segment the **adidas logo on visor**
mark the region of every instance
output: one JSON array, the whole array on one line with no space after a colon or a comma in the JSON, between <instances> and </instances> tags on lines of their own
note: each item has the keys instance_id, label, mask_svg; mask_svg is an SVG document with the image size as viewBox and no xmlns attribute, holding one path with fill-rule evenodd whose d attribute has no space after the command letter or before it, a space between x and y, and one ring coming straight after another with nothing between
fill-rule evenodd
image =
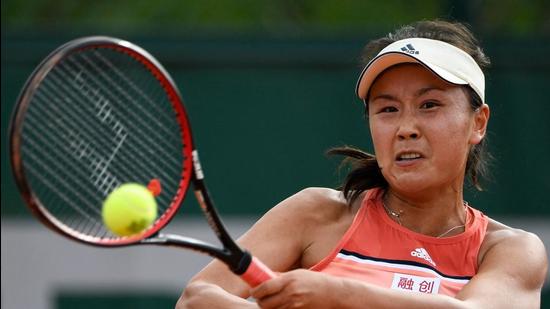
<instances>
[{"instance_id":1,"label":"adidas logo on visor","mask_svg":"<svg viewBox=\"0 0 550 309\"><path fill-rule=\"evenodd\" d=\"M400 49L406 53L416 55L414 54L419 54L419 51L416 50L412 45L413 44L408 44Z\"/></svg>"}]
</instances>

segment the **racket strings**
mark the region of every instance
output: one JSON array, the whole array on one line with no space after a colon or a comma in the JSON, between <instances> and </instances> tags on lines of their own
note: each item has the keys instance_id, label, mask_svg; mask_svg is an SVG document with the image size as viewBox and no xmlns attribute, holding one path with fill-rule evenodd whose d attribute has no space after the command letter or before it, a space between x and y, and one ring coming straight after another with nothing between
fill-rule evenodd
<instances>
[{"instance_id":1,"label":"racket strings","mask_svg":"<svg viewBox=\"0 0 550 309\"><path fill-rule=\"evenodd\" d=\"M144 102L148 103L150 108L156 109L159 104L154 101L136 86L136 83L131 81L125 76L110 62L106 62L110 71L114 72L129 88L137 93L137 96L132 96L130 92L121 87L117 81L112 78L104 71L100 71L99 67L85 55L79 55L89 63L91 67L97 70L97 75L105 79L105 84L96 78L94 73L90 71L89 77L98 87L102 87L103 93L108 94L117 102L133 103L139 101L135 99L143 99ZM161 121L156 118L159 116L166 116L167 111L160 111L156 114L151 113L140 104L133 104L137 111L143 114L143 118L136 115L132 108L127 110L129 114L141 120L146 119L156 121L143 121L139 124L144 126L149 134L154 134L159 138L155 143L161 143L169 148L172 145L166 140L172 138L171 142L181 142L173 132L179 132L179 127L176 126L168 128L169 125L175 123L173 118L164 117ZM109 87L110 85L124 97L120 100ZM95 54L103 61L108 61L103 57L99 57L100 55L96 50ZM75 63L79 69L84 70L84 68L75 61ZM149 141L154 143L146 133L144 137L149 138ZM150 123L156 125L156 128L150 127ZM136 74L136 82L141 74ZM162 130L162 134L158 134L158 130ZM161 89L157 82L156 88ZM173 113L173 110L167 112ZM167 93L163 93L165 97ZM161 98L161 95L156 98ZM146 85L151 83L145 83ZM70 57L68 60L71 61Z\"/></svg>"},{"instance_id":2,"label":"racket strings","mask_svg":"<svg viewBox=\"0 0 550 309\"><path fill-rule=\"evenodd\" d=\"M44 205L49 205L48 211L60 221L71 228L87 235L98 235L98 230L104 234L107 232L103 227L101 220L101 213L97 206L101 204L101 200L95 191L90 190L88 186L78 185L82 182L71 181L79 174L86 178L81 169L76 168L70 165L62 165L58 162L62 162L59 157L55 157L51 155L52 152L47 148L42 147L30 139L25 141L37 151L25 151L28 161L36 163L25 166L35 179L38 179L43 186L37 193L41 198ZM56 175L56 177L47 177L44 175ZM39 130L31 130L35 133L40 132ZM60 198L65 203L59 203ZM91 222L92 228L87 227ZM34 153L41 153L40 157ZM67 191L66 188L73 188ZM62 148L62 145L56 144ZM66 206L70 206L68 210Z\"/></svg>"},{"instance_id":3,"label":"racket strings","mask_svg":"<svg viewBox=\"0 0 550 309\"><path fill-rule=\"evenodd\" d=\"M129 85L131 89L135 91L142 98L149 103L149 107L157 111L157 114L148 113L148 110L139 105L136 106L140 111L145 113L149 117L156 118L155 115L163 118L161 122L157 120L157 124L162 123L159 127L162 130L169 136L173 135L173 132L179 132L179 126L174 121L173 117L171 117L165 115L173 113L173 109L167 104L161 106L154 101L147 93L154 94L154 98L167 97L167 92L159 83L139 83L149 87L144 91L136 85L137 83L132 81L105 57L101 53L94 49L93 55L95 56L108 66L112 71L116 73L118 77ZM129 60L131 59L143 66L143 68L152 74L147 75L143 74L143 77L153 78L152 72L140 61L130 56ZM109 75L102 74L102 76L106 77L109 82ZM176 124L169 128L165 124ZM134 77L136 81L139 81L139 75ZM80 55L85 59L88 57L85 55ZM89 63L93 65L92 61L88 60ZM117 87L119 91L121 87ZM125 95L125 91L121 92ZM127 98L131 98L128 94ZM115 82L115 87L118 86Z\"/></svg>"},{"instance_id":4,"label":"racket strings","mask_svg":"<svg viewBox=\"0 0 550 309\"><path fill-rule=\"evenodd\" d=\"M133 104L137 109L145 114L144 116L134 113L131 108L125 110L129 114L124 116L128 119L127 124L133 125L136 121L140 124L131 128L131 132L138 132L140 137L145 137L148 142L146 146L150 153L161 154L170 154L163 149L175 147L173 146L181 143L182 140L178 133L182 130L172 116L174 112L166 98L167 94L159 84L148 72L145 74L136 74L132 77L138 82L140 76L149 78L149 80L143 84L155 88L148 91L152 93L154 89L159 93L156 98L166 101L165 104L158 104L147 95L133 82L128 78L114 65L94 49L93 53L101 62L106 64L109 71L114 71L116 76L120 77L129 88L136 90L137 98L144 98L149 105L149 109L144 109L141 104ZM101 80L94 78L95 74L90 74L90 79L95 82L97 86L101 87L105 94L113 95L112 98L120 104L137 102L136 96L131 96L130 92L124 90L117 81L109 77L105 70L103 71L97 70L97 73L104 78L107 85L111 85L122 94L125 101L123 102L113 94ZM164 130L163 134L158 134L155 128L148 127L148 123L157 117L147 111L154 108L158 111L161 106L166 108L157 114L163 116L170 114L171 118L166 117L162 121L153 122L160 128ZM177 158L169 156L163 156L159 162L166 164L156 169L163 171L167 168L181 164L181 152L177 152ZM98 68L89 58L87 62L97 69ZM129 65L134 65L138 63L132 58L124 59L136 62ZM138 68L146 70L140 62ZM141 127L145 127L149 130L143 131ZM79 55L83 58L87 58L86 55ZM164 145L158 145L159 142L164 142ZM154 138L148 138L155 134ZM150 149L157 145L156 149ZM166 179L172 179L169 175ZM171 138L170 143L166 142ZM133 117L135 121L130 118Z\"/></svg>"},{"instance_id":5,"label":"racket strings","mask_svg":"<svg viewBox=\"0 0 550 309\"><path fill-rule=\"evenodd\" d=\"M73 144L76 140L84 145L75 150L80 151L83 158L85 154L101 153L101 150L109 150L113 146L106 143L113 138L108 130L92 130L98 126L93 122L89 116L94 110L90 110L90 105L85 104L80 108L75 108L65 109L62 113L57 105L46 106L48 101L58 99L53 92L58 90L50 88L49 83L44 82L41 90L49 97L42 100L42 104L38 104L35 109L40 109L40 115L50 115L49 110L54 110L58 113L51 115L50 120L54 122L56 117L62 117L62 121L57 121L60 126L60 132L80 132L83 136L80 138L70 138L69 141ZM120 163L115 166L121 165L125 162L136 162L139 168L125 164L125 170L130 170L138 172L142 170L148 171L153 169L161 172L162 179L166 179L166 182L173 187L178 186L171 178L172 176L165 173L164 170L167 166L157 166L156 162L143 154L143 149L139 149L132 143L127 143L129 151L120 152ZM64 84L55 77L54 73L51 73L52 80L57 81L59 86L67 90L67 95L71 96L77 102L88 99L75 97L73 92L66 88ZM104 151L102 155L95 155L100 158L107 156L113 157L114 151L109 154ZM130 125L134 131L145 134L136 126ZM42 99L42 95L41 91L36 93L37 99ZM144 181L150 179L151 175L146 176L142 173ZM72 124L72 127L68 128L62 126ZM91 146L90 141L93 141L96 147ZM154 151L163 152L161 148ZM78 119L78 124L72 119ZM111 160L106 160L106 166ZM129 124L135 123L130 120ZM42 107L44 106L49 107L48 109ZM100 133L104 133L101 137ZM150 166L145 165L150 164Z\"/></svg>"},{"instance_id":6,"label":"racket strings","mask_svg":"<svg viewBox=\"0 0 550 309\"><path fill-rule=\"evenodd\" d=\"M74 138L67 137L60 139L47 134L40 134L50 130L72 132L68 134L74 134L75 127L71 128L68 126L72 122L69 118L49 122L50 126L45 128L43 125L44 121L38 121L38 117L32 113L28 113L29 120L26 124L26 128L28 133L35 137L25 140L36 150L27 152L25 154L39 153L44 154L41 158L33 157L33 161L43 166L54 166L58 168L54 171L50 171L51 176L54 174L61 178L65 177L85 179L90 177L85 173L81 166L95 166L95 169L106 166L100 162L103 162L99 155L93 156L93 149L85 142L75 136ZM95 198L96 202L94 210L104 197L99 196L96 191L92 191L88 185L83 185L83 182L76 182L72 186L74 191L89 192L88 196L81 198L86 200ZM116 174L122 176L126 179L131 179L136 174L130 174L131 168L129 165L122 169L117 165L113 165L116 167ZM61 153L65 155L74 155L75 159L85 164L74 164L74 161L68 161L60 156ZM121 182L117 180L111 182L109 186L110 190L116 188ZM109 171L104 170L100 172L111 177L104 177L103 180L111 178L116 179ZM140 179L147 180L148 176L139 172L142 170L138 167L135 171L141 176ZM69 141L69 146L58 141L67 139L77 141L78 145L74 145L73 141ZM46 118L52 115L47 111L43 111L39 116ZM162 195L158 197L163 200L163 204L168 204L168 200L166 195ZM39 140L50 147L42 147L33 141ZM53 152L48 148L53 146L59 151ZM51 212L56 212L55 204L52 204ZM58 126L52 126L57 121ZM55 158L51 154L58 154ZM85 152L88 155L80 155ZM41 94L37 94L38 99ZM99 211L96 212L100 215Z\"/></svg>"},{"instance_id":7,"label":"racket strings","mask_svg":"<svg viewBox=\"0 0 550 309\"><path fill-rule=\"evenodd\" d=\"M27 111L25 124L22 131L23 140L22 153L32 163L24 165L31 175L35 193L42 199L52 201L42 205L53 205L48 211L65 225L81 233L95 237L116 237L104 228L101 219L101 204L106 194L123 182L133 181L145 184L154 176L160 176L163 186L163 193L158 197L161 212L165 212L179 188L179 184L171 179L181 179L183 158L182 131L176 119L166 91L146 67L132 58L110 52L104 54L95 50L91 53L86 52L73 55L56 65L44 78L37 90ZM133 74L127 74L129 70L134 70Z\"/></svg>"},{"instance_id":8,"label":"racket strings","mask_svg":"<svg viewBox=\"0 0 550 309\"><path fill-rule=\"evenodd\" d=\"M29 121L29 125L33 122L32 126L38 126L35 128L30 128L29 133L35 135L35 138L29 139L29 143L37 150L34 152L50 154L53 153L48 149L35 144L32 140L40 140L54 146L62 151L66 155L78 156L78 159L83 161L83 166L88 166L95 165L97 167L102 166L96 162L101 162L100 159L90 158L89 145L83 144L66 147L66 145L58 143L59 140L47 135L39 135L47 129L36 124L41 122L34 121L34 115L28 113ZM62 160L59 156L55 158L47 155L39 159L32 160L41 164L44 163L40 161L47 161L48 165L57 166L56 174L62 177L72 177L79 176L76 178L84 179L89 178L89 175L84 173L84 170L79 166L70 162L63 162L69 164L61 165ZM74 190L89 192L87 199L94 198L97 200L94 209L101 203L102 199L98 195L96 191L91 191L89 186L83 184L83 182L75 182L76 185L72 186ZM130 174L131 169L129 166L123 169L117 168L115 174L122 176L125 179L131 179L135 175ZM170 204L165 194L158 197L163 201L159 204ZM134 169L141 179L147 180L147 175L139 173L141 168ZM118 180L109 186L112 189L116 188L121 182ZM55 130L72 130L65 127L56 127ZM80 150L87 153L89 155L80 157ZM56 209L53 205L51 211L55 213ZM67 122L59 122L62 123L67 123L71 121L67 119ZM105 172L112 176L108 171ZM107 176L102 179L108 179Z\"/></svg>"},{"instance_id":9,"label":"racket strings","mask_svg":"<svg viewBox=\"0 0 550 309\"><path fill-rule=\"evenodd\" d=\"M89 80L102 90L102 94L108 95L111 99L109 103L114 104L118 104L119 108L124 108L127 113L124 117L132 117L139 122L140 126L134 126L134 129L153 146L158 146L158 150L162 151L163 147L173 147L173 143L181 142L181 139L175 138L174 133L179 131L178 127L167 129L166 127L175 121L172 119L165 119L164 122L156 119L156 116L150 113L139 104L135 104L141 98L131 96L129 92L124 90L117 81L109 77L107 73L99 71L97 75L102 77L106 80L103 82L94 76L94 72L88 71ZM68 62L74 62L80 71L84 72L85 68L80 65L69 57ZM138 115L132 108L127 108L129 103L138 110L143 113L143 116ZM115 94L109 86L113 87L117 91L122 94L122 99ZM124 81L132 88L137 87L125 77ZM144 101L154 106L154 102L150 99ZM174 159L172 165L181 163ZM148 124L157 124L156 129ZM75 70L69 73L78 74ZM159 134L159 129L163 131L162 134ZM133 121L127 121L129 125ZM91 66L93 63L88 60ZM141 130L142 126L146 130ZM171 139L170 143L166 140ZM89 85L90 81L85 83ZM159 113L160 116L165 113ZM156 137L156 141L152 136ZM112 71L115 71L113 66ZM83 54L82 57L86 59ZM90 102L95 104L96 102ZM147 121L142 120L147 119Z\"/></svg>"},{"instance_id":10,"label":"racket strings","mask_svg":"<svg viewBox=\"0 0 550 309\"><path fill-rule=\"evenodd\" d=\"M33 153L29 152L27 155L39 164L42 169L40 170L36 169L33 165L28 165L27 170L35 177L41 180L50 192L54 192L56 197L60 198L68 204L73 209L82 216L92 222L96 221L101 216L91 216L88 211L84 211L81 207L77 207L74 204L74 197L77 197L79 201L83 202L85 205L89 206L89 209L99 215L99 212L90 201L94 197L86 197L74 190L70 191L61 191L60 187L70 187L71 185L63 178L58 178L55 182L51 179L47 177L44 177L44 172L48 172L50 174L56 174L49 165L42 164L43 160ZM49 154L43 154L48 158ZM69 193L73 194L69 198Z\"/></svg>"},{"instance_id":11,"label":"racket strings","mask_svg":"<svg viewBox=\"0 0 550 309\"><path fill-rule=\"evenodd\" d=\"M112 158L112 154L105 153L101 153L101 149L108 150L113 146L107 143L111 138L108 133L103 136L97 136L104 131L98 130L93 131L95 124L88 118L89 114L85 111L87 105L82 106L82 109L75 108L71 109L65 109L62 113L57 105L49 106L49 109L42 108L42 105L38 104L34 110L39 110L40 114L50 116L50 123L57 123L60 132L69 132L62 137L68 140L73 147L75 152L79 152L78 159L82 159L86 157L95 157L97 161L108 155ZM125 165L125 170L134 170L138 172L142 170L151 170L152 167L157 170L162 170L160 166L156 166L153 161L147 159L138 148L134 147L133 143L127 143L131 151L119 153L128 157L121 157L121 163L125 162L124 160L131 162L135 162L139 165L140 169L136 169L135 166ZM46 82L42 89L44 93L40 92L36 94L37 99L40 99L44 106L47 101L58 99L48 90L49 86ZM41 97L45 94L51 96L47 98ZM80 119L78 124L72 119ZM146 166L145 163L151 163L153 166ZM107 164L111 160L102 160ZM163 173L164 178L170 175ZM93 147L91 141L93 141L96 147ZM176 182L169 181L174 186ZM150 178L144 175L144 179ZM50 110L54 110L53 115ZM97 165L106 165L102 164L97 163ZM72 93L68 92L69 96ZM56 117L59 117L56 122Z\"/></svg>"}]
</instances>

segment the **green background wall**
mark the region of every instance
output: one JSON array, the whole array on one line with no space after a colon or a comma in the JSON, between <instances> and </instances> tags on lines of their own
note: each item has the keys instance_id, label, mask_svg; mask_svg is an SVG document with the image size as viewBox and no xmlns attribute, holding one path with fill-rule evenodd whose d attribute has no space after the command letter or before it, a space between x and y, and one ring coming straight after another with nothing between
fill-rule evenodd
<instances>
[{"instance_id":1,"label":"green background wall","mask_svg":"<svg viewBox=\"0 0 550 309\"><path fill-rule=\"evenodd\" d=\"M362 117L361 103L354 97L354 87L359 68L357 59L368 36L342 39L312 38L303 39L263 38L252 36L229 38L187 38L130 36L125 38L145 47L163 63L181 88L191 119L209 186L223 214L261 214L285 197L307 186L336 186L343 175L337 173L337 159L325 157L324 152L330 147L348 144L370 149L368 127ZM486 53L494 59L492 67L487 74L487 101L492 110L488 136L491 152L495 158L492 168L493 179L486 183L486 191L479 193L469 190L468 197L469 202L491 215L550 215L550 165L547 160L550 149L550 97L547 91L550 84L550 40L495 38L485 40ZM2 216L28 215L17 194L11 177L8 159L7 124L20 88L36 64L59 44L75 37L68 35L26 35L6 33L2 38Z\"/></svg>"}]
</instances>

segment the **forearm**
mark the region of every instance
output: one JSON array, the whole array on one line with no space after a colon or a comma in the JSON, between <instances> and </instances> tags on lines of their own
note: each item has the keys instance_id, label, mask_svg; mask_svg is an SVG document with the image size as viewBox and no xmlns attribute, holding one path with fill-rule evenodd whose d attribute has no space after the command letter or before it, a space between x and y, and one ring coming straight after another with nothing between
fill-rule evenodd
<instances>
[{"instance_id":1,"label":"forearm","mask_svg":"<svg viewBox=\"0 0 550 309\"><path fill-rule=\"evenodd\" d=\"M206 308L228 308L257 309L258 307L256 304L226 291L218 286L214 284L199 281L190 283L186 288L184 292L178 301L176 308L179 309Z\"/></svg>"},{"instance_id":2,"label":"forearm","mask_svg":"<svg viewBox=\"0 0 550 309\"><path fill-rule=\"evenodd\" d=\"M341 279L339 283L340 287L340 298L341 304L340 308L365 308L366 304L370 308L383 308L387 309L398 308L416 309L417 308L452 308L463 309L468 307L464 302L449 296L434 294L427 294L411 292L405 292L384 288L354 280L346 279Z\"/></svg>"}]
</instances>

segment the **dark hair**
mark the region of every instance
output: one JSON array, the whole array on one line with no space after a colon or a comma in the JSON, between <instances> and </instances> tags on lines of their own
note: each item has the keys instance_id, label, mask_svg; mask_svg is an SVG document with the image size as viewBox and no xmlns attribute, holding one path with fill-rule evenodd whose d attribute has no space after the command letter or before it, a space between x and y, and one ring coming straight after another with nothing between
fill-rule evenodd
<instances>
[{"instance_id":1,"label":"dark hair","mask_svg":"<svg viewBox=\"0 0 550 309\"><path fill-rule=\"evenodd\" d=\"M477 63L483 69L489 67L490 61L481 48L477 40L469 29L462 23L439 20L432 21L420 21L400 28L384 37L371 41L366 45L362 54L361 62L364 66L384 48L393 42L408 38L427 38L442 41L453 45L467 52ZM377 187L387 188L388 184L381 172L375 156L356 148L345 146L330 149L327 153L331 155L341 155L346 157L341 164L351 164L352 168L346 177L340 188L348 202L350 204L366 190ZM485 138L478 144L472 146L469 152L466 167L466 173L470 178L470 182L477 190L483 191L479 180L487 175L490 156L487 151ZM473 89L468 86L464 86L469 97L471 109L475 111L484 104L481 99Z\"/></svg>"}]
</instances>

